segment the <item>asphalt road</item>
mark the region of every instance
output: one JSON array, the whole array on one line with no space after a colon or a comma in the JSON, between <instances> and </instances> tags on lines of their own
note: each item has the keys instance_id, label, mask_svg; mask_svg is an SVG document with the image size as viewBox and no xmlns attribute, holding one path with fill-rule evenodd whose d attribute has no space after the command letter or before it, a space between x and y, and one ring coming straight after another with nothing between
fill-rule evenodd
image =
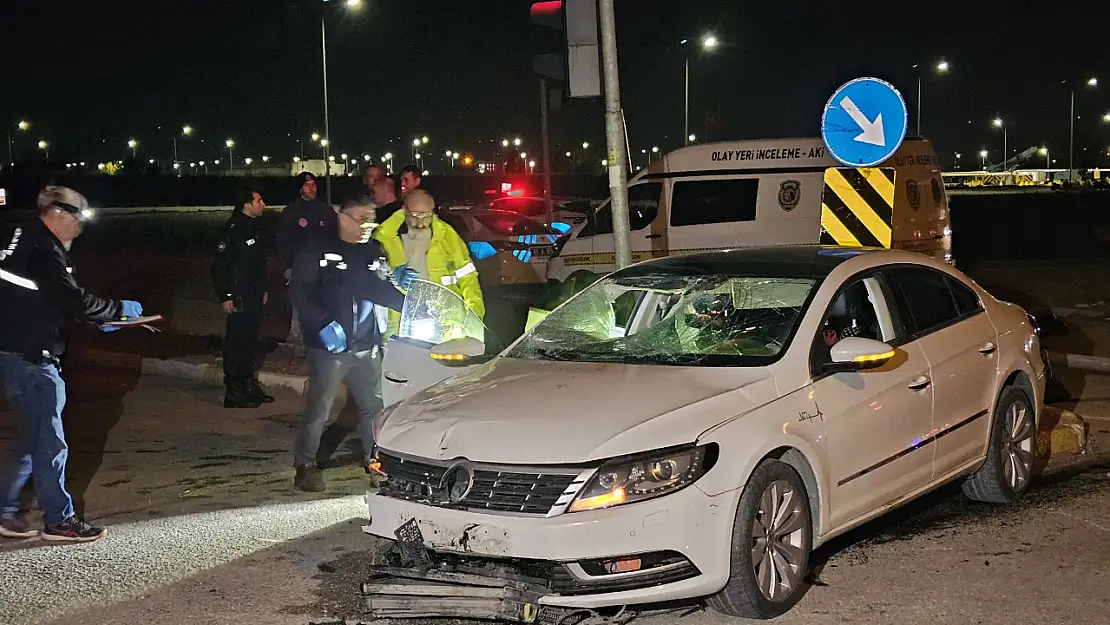
<instances>
[{"instance_id":1,"label":"asphalt road","mask_svg":"<svg viewBox=\"0 0 1110 625\"><path fill-rule=\"evenodd\" d=\"M69 480L80 507L89 518L109 525L109 537L91 546L45 546L33 541L4 542L0 549L0 624L47 623L246 623L304 624L357 614L357 587L378 544L363 533L365 476L350 463L355 452L337 436L330 437L336 462L325 472L331 492L316 497L293 492L289 452L301 398L279 391L277 403L251 412L219 409L220 390L190 383L126 373L74 369L68 372L72 393L66 418L73 458ZM950 487L839 539L821 551L820 583L781 623L805 625L829 623L980 623L1055 622L1064 613L1072 623L1106 623L1110 578L1110 462L1110 419L1092 421L1098 448L1089 456L1059 458L1022 503L1010 508L974 504ZM706 611L678 619L674 614L644 615L644 623L724 624L728 621ZM0 410L0 453L5 452L12 430L8 413Z\"/></svg>"}]
</instances>

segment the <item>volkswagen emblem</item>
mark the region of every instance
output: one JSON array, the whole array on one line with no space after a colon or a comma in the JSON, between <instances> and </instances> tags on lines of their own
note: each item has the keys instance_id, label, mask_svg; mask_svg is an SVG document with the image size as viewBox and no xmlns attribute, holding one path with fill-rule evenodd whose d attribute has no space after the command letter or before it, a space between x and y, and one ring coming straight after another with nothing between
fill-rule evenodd
<instances>
[{"instance_id":1,"label":"volkswagen emblem","mask_svg":"<svg viewBox=\"0 0 1110 625\"><path fill-rule=\"evenodd\" d=\"M459 503L469 494L473 486L474 476L473 471L467 462L458 462L449 467L440 480L439 489L448 503Z\"/></svg>"}]
</instances>

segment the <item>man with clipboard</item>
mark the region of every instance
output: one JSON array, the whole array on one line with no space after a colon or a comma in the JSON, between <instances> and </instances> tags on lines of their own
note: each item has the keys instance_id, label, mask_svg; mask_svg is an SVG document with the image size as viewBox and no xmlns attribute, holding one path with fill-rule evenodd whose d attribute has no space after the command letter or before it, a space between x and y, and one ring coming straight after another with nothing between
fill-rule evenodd
<instances>
[{"instance_id":1,"label":"man with clipboard","mask_svg":"<svg viewBox=\"0 0 1110 625\"><path fill-rule=\"evenodd\" d=\"M74 321L92 324L107 332L121 329L111 322L142 318L142 306L136 301L102 299L83 290L76 282L68 250L93 215L84 196L66 187L48 186L38 196L39 217L0 235L0 325L0 373L7 398L21 419L21 435L11 458L0 466L0 538L32 538L40 534L19 517L19 493L33 473L37 501L44 514L43 541L88 542L101 538L106 530L90 525L75 515L72 499L64 484L68 449L63 430L62 413L66 399L66 386L60 375L61 363Z\"/></svg>"}]
</instances>

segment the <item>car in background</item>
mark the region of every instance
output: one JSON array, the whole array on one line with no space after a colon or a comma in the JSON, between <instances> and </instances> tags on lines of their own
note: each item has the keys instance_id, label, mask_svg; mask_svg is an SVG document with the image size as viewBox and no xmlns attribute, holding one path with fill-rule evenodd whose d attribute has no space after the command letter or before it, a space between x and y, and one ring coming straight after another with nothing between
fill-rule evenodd
<instances>
[{"instance_id":1,"label":"car in background","mask_svg":"<svg viewBox=\"0 0 1110 625\"><path fill-rule=\"evenodd\" d=\"M546 284L548 261L557 253L568 237L569 227L552 227L519 212L481 207L450 211L446 218L467 243L479 273L479 278L484 288L513 284Z\"/></svg>"},{"instance_id":2,"label":"car in background","mask_svg":"<svg viewBox=\"0 0 1110 625\"><path fill-rule=\"evenodd\" d=\"M703 598L725 615L769 619L786 613L806 594L812 549L946 483L957 482L972 500L1011 504L1025 493L1034 477L1035 443L1047 376L1037 329L1024 309L998 300L946 262L916 252L807 245L725 250L649 260L610 274L575 295L500 354L487 354L477 322L455 322L443 331L408 303L407 321L427 340L410 342L406 363L388 362L385 368L404 378L445 378L382 411L373 426L381 488L367 497L371 521L367 533L392 541L403 566L374 573L418 580L481 576L484 587L526 589L535 622L554 622L576 611ZM456 618L496 612L501 600L475 598ZM399 585L385 582L377 592L388 594Z\"/></svg>"},{"instance_id":3,"label":"car in background","mask_svg":"<svg viewBox=\"0 0 1110 625\"><path fill-rule=\"evenodd\" d=\"M546 203L543 197L521 196L509 196L490 201L484 208L495 210L510 211L524 215L543 223L547 223ZM552 198L553 205L552 224L561 223L572 225L586 223L587 215L593 210L591 201L587 199L575 198Z\"/></svg>"}]
</instances>

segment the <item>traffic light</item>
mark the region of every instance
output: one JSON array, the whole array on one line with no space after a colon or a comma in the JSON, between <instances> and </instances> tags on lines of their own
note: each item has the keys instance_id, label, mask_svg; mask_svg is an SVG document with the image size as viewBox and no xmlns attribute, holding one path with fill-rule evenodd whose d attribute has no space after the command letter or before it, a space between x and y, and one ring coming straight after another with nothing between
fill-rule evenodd
<instances>
[{"instance_id":1,"label":"traffic light","mask_svg":"<svg viewBox=\"0 0 1110 625\"><path fill-rule=\"evenodd\" d=\"M532 3L530 13L533 21L544 26L565 33L565 48L562 52L537 55L533 63L533 69L542 76L568 82L568 96L576 99L601 96L601 82L598 13L597 0L550 0Z\"/></svg>"}]
</instances>

